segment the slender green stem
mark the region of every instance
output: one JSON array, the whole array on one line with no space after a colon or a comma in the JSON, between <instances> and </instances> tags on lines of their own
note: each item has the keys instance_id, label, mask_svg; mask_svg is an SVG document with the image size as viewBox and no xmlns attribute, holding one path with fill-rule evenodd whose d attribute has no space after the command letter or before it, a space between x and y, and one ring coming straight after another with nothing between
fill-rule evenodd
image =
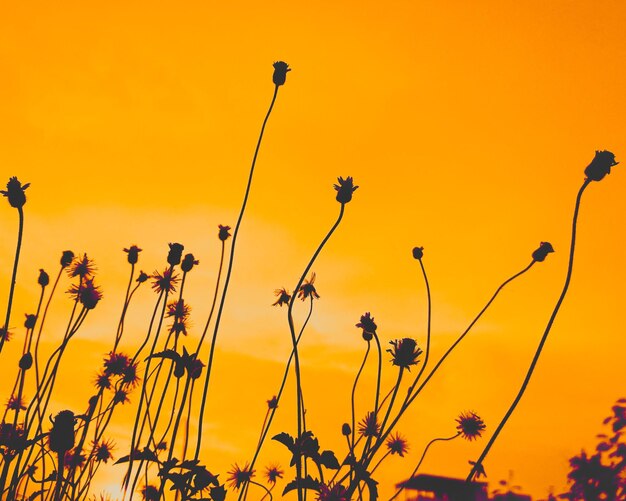
<instances>
[{"instance_id":1,"label":"slender green stem","mask_svg":"<svg viewBox=\"0 0 626 501\"><path fill-rule=\"evenodd\" d=\"M247 203L251 187L255 167L259 151L266 125L275 103L277 97L279 86L275 85L273 96L269 107L263 122L253 157L245 193L242 205L233 234L228 266L225 279L224 288L221 297L211 343L210 352L205 375L204 387L198 421L198 433L195 453L194 458L198 460L202 441L202 425L204 417L215 348L224 306L233 267L237 239Z\"/></svg>"},{"instance_id":2,"label":"slender green stem","mask_svg":"<svg viewBox=\"0 0 626 501\"><path fill-rule=\"evenodd\" d=\"M480 456L472 468L466 480L467 482L471 482L505 425L520 401L529 383L539 359L548 336L568 290L573 270L576 236L577 221L582 197L584 191L591 181L586 179L579 190L576 199L572 222L571 240L568 264L564 286L553 310L522 384L515 398L488 442Z\"/></svg>"}]
</instances>

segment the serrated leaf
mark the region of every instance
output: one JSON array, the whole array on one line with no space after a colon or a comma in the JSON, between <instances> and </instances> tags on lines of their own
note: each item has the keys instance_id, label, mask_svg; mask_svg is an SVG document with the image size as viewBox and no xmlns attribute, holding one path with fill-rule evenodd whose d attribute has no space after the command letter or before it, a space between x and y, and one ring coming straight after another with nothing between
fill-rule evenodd
<instances>
[{"instance_id":1,"label":"serrated leaf","mask_svg":"<svg viewBox=\"0 0 626 501\"><path fill-rule=\"evenodd\" d=\"M288 484L283 491L283 497L287 493L298 488L298 484L302 489L310 489L314 490L319 491L319 481L315 480L308 474L306 478L300 479L299 485L297 480L295 479Z\"/></svg>"},{"instance_id":2,"label":"serrated leaf","mask_svg":"<svg viewBox=\"0 0 626 501\"><path fill-rule=\"evenodd\" d=\"M284 445L288 448L290 452L294 453L294 439L290 435L285 432L282 432L277 435L271 438L273 439L271 440L275 440Z\"/></svg>"},{"instance_id":3,"label":"serrated leaf","mask_svg":"<svg viewBox=\"0 0 626 501\"><path fill-rule=\"evenodd\" d=\"M320 465L324 466L327 468L336 470L340 468L340 465L334 453L330 450L326 450L321 453L318 461Z\"/></svg>"},{"instance_id":4,"label":"serrated leaf","mask_svg":"<svg viewBox=\"0 0 626 501\"><path fill-rule=\"evenodd\" d=\"M215 487L210 488L210 495L213 501L224 501L226 496L226 491L224 487L225 486L219 486Z\"/></svg>"}]
</instances>

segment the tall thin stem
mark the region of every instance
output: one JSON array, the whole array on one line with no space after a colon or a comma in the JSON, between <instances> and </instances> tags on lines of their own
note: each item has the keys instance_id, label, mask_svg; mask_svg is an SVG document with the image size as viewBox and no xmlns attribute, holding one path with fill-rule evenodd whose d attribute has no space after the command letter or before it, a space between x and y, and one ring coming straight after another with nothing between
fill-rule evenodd
<instances>
[{"instance_id":1,"label":"tall thin stem","mask_svg":"<svg viewBox=\"0 0 626 501\"><path fill-rule=\"evenodd\" d=\"M17 207L19 218L18 235L16 249L9 294L7 308L6 317L4 325L4 335L0 336L0 352L1 352L5 341L8 337L8 332L12 307L13 296L15 287L19 260L22 242L24 221L24 216L22 206Z\"/></svg>"},{"instance_id":2,"label":"tall thin stem","mask_svg":"<svg viewBox=\"0 0 626 501\"><path fill-rule=\"evenodd\" d=\"M479 458L473 466L466 480L467 482L471 482L510 417L520 401L530 381L556 317L568 290L573 270L577 222L582 196L584 191L592 180L586 178L577 194L572 221L571 241L570 245L568 265L566 276L563 288L547 324L522 384L515 398L485 447Z\"/></svg>"}]
</instances>

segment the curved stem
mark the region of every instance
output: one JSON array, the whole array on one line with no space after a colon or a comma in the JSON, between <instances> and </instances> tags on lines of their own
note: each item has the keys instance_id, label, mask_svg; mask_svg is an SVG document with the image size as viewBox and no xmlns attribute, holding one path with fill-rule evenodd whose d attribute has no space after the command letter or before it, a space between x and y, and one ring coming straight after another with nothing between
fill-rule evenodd
<instances>
[{"instance_id":1,"label":"curved stem","mask_svg":"<svg viewBox=\"0 0 626 501\"><path fill-rule=\"evenodd\" d=\"M19 222L17 243L11 282L8 300L6 316L4 326L5 331L4 335L0 336L0 351L1 353L5 340L7 339L11 313L14 291L15 287L19 260L22 242L24 221L24 216L22 207L18 207Z\"/></svg>"},{"instance_id":2,"label":"curved stem","mask_svg":"<svg viewBox=\"0 0 626 501\"><path fill-rule=\"evenodd\" d=\"M522 384L515 398L478 459L472 468L466 480L467 482L471 482L491 448L521 399L529 383L551 329L560 308L568 290L571 279L573 268L576 237L576 228L581 199L584 191L591 181L586 179L579 190L576 199L572 222L571 241L570 245L568 265L564 286L546 326L545 330L538 345L535 353Z\"/></svg>"},{"instance_id":3,"label":"curved stem","mask_svg":"<svg viewBox=\"0 0 626 501\"><path fill-rule=\"evenodd\" d=\"M198 434L194 459L198 459L200 451L202 439L202 425L206 404L215 347L221 319L232 271L238 234L248 200L256 162L266 125L277 97L279 86L275 85L274 93L269 108L263 121L250 169L248 181L242 205L233 234L228 266L225 279L224 287L220 301L210 349L210 353L208 361L198 421Z\"/></svg>"},{"instance_id":4,"label":"curved stem","mask_svg":"<svg viewBox=\"0 0 626 501\"><path fill-rule=\"evenodd\" d=\"M460 432L450 437L444 438L436 438L430 441L427 445L417 465L411 474L410 478L414 477L422 463L428 451L432 444L439 441L450 441L456 438L460 435ZM404 488L404 485L398 489L398 491L388 500L391 501L396 498L399 494Z\"/></svg>"},{"instance_id":5,"label":"curved stem","mask_svg":"<svg viewBox=\"0 0 626 501\"><path fill-rule=\"evenodd\" d=\"M355 442L355 398L357 384L364 367L367 360L371 345L369 340L367 342L367 349L360 367L357 373L353 386L351 396L351 426L352 424L351 433L351 440L349 449L352 451L354 450Z\"/></svg>"}]
</instances>

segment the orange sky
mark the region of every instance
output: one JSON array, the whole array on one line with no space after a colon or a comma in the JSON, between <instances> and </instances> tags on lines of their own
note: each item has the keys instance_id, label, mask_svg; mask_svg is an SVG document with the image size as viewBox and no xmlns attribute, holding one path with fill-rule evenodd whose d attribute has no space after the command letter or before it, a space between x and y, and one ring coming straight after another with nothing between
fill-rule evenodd
<instances>
[{"instance_id":1,"label":"orange sky","mask_svg":"<svg viewBox=\"0 0 626 501\"><path fill-rule=\"evenodd\" d=\"M219 254L217 224L235 224L260 123L272 96L271 62L281 59L293 66L268 125L238 246L237 259L223 324L209 410L206 462L224 476L232 463L249 460L264 413L265 400L274 395L290 345L285 312L271 307L275 287L292 287L339 210L331 187L337 176L353 175L359 187L340 227L314 266L320 298L301 348L309 422L324 446L342 451L341 424L348 419L349 391L365 345L354 325L364 311L374 313L383 342L408 335L425 342L425 290L410 248L422 244L433 293L433 355L441 354L503 280L524 267L540 241L549 240L558 251L510 286L424 393L398 430L408 436L413 453L402 461L392 457L380 474L382 497L390 495L389 485L409 475L426 442L435 436L452 434L458 413L472 408L486 420L489 436L515 394L563 284L574 198L595 150L608 149L623 161L626 71L625 5L620 1L558 2L443 1L339 2L129 2L88 3L18 2L0 8L0 162L4 180L14 175L29 183L25 240L12 325L19 338L23 313L35 310L37 269L56 270L62 249L89 253L96 261L106 297L89 318L64 366L65 389L79 376L89 381L110 346L128 275L122 248L136 243L144 249L139 264L147 272L162 268L168 242L179 241L202 262L191 274L187 295L194 310L192 338L198 335L209 308ZM514 481L536 497L564 487L568 458L592 444L613 402L624 395L622 317L626 265L623 258L626 178L619 165L608 178L589 187L583 199L573 282L527 394L485 463L492 485L514 470ZM450 443L433 448L421 471L464 477L485 443ZM0 212L1 308L5 306L15 242L16 214L6 203ZM146 288L129 321L125 341L128 351L142 336L154 296ZM58 396L55 412L68 405L82 406L92 390L73 388ZM295 433L290 392L274 430ZM58 339L65 306L60 300L48 327L51 343ZM286 466L289 459L279 446L269 445L260 466L273 459ZM123 436L126 425L121 419L115 429ZM389 365L385 382L395 379Z\"/></svg>"}]
</instances>

